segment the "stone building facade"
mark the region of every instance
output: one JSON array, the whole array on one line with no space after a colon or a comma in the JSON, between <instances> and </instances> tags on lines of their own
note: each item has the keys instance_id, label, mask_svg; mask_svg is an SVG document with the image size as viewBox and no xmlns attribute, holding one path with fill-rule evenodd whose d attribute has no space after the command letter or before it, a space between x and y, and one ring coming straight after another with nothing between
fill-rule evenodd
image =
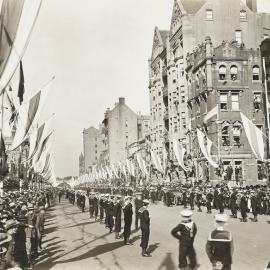
<instances>
[{"instance_id":1,"label":"stone building facade","mask_svg":"<svg viewBox=\"0 0 270 270\"><path fill-rule=\"evenodd\" d=\"M214 49L210 37L207 37L205 43L200 46L195 52L187 56L187 64L188 92L189 92L188 101L189 112L191 119L191 127L188 133L190 139L189 152L192 160L196 160L197 171L200 172L200 178L205 179L209 177L205 174L208 172L206 164L208 164L201 152L197 140L197 134L196 129L199 128L213 143L212 154L217 163L223 164L221 175L217 174L213 167L210 166L210 180L244 180L249 182L258 180L258 168L260 168L248 142L241 119L240 112L252 120L254 124L262 130L264 134L266 133L265 118L265 93L262 81L262 63L260 50L247 49L236 42L224 42L219 46ZM217 114L213 115L208 121L204 121L206 115L215 108L217 108Z\"/></svg>"},{"instance_id":2,"label":"stone building facade","mask_svg":"<svg viewBox=\"0 0 270 270\"><path fill-rule=\"evenodd\" d=\"M169 31L161 31L156 27L154 33L152 52L149 62L149 86L150 108L151 125L150 129L151 141L151 148L160 154L165 146L171 160L176 160L173 151L173 140L176 139L185 147L190 146L192 142L189 133L191 128L190 113L187 103L187 97L189 96L187 75L186 71L187 65L186 56L194 51L198 46L204 42L206 37L210 37L213 48L220 46L224 40L237 42L238 45L256 51L259 47L262 41L270 35L270 13L263 13L257 12L257 1L253 0L175 0L171 20L171 26Z\"/></svg>"}]
</instances>

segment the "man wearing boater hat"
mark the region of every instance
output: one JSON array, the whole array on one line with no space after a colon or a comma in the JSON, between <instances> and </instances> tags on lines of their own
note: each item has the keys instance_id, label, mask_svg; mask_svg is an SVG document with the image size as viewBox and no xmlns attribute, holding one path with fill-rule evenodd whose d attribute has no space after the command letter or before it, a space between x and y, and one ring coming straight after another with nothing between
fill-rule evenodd
<instances>
[{"instance_id":1,"label":"man wearing boater hat","mask_svg":"<svg viewBox=\"0 0 270 270\"><path fill-rule=\"evenodd\" d=\"M213 270L231 270L232 259L233 251L233 242L232 235L228 230L224 230L224 226L228 223L228 216L225 214L217 214L215 217L216 229L211 232L207 241L206 248L206 252L211 263L213 267Z\"/></svg>"},{"instance_id":2,"label":"man wearing boater hat","mask_svg":"<svg viewBox=\"0 0 270 270\"><path fill-rule=\"evenodd\" d=\"M191 270L196 268L197 263L196 254L193 245L195 237L197 232L197 228L196 223L192 221L191 217L193 213L191 210L183 210L182 212L181 210L182 221L174 228L173 228L171 232L172 236L179 240L179 268L183 270L187 268L188 264L187 262L187 258L189 258L190 265L189 266Z\"/></svg>"}]
</instances>

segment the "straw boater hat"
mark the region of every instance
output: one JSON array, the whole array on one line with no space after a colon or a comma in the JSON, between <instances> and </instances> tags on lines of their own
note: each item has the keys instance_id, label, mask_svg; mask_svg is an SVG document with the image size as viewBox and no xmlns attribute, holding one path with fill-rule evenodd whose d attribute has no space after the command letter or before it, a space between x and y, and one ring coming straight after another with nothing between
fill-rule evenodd
<instances>
[{"instance_id":1,"label":"straw boater hat","mask_svg":"<svg viewBox=\"0 0 270 270\"><path fill-rule=\"evenodd\" d=\"M224 224L228 222L229 218L227 214L216 214L215 217L215 221L218 223L224 223Z\"/></svg>"},{"instance_id":2,"label":"straw boater hat","mask_svg":"<svg viewBox=\"0 0 270 270\"><path fill-rule=\"evenodd\" d=\"M190 219L193 214L194 213L190 210L186 209L187 210L182 210L180 213L181 216L185 219Z\"/></svg>"},{"instance_id":3,"label":"straw boater hat","mask_svg":"<svg viewBox=\"0 0 270 270\"><path fill-rule=\"evenodd\" d=\"M149 200L145 199L143 200L143 204L149 204L150 203Z\"/></svg>"}]
</instances>

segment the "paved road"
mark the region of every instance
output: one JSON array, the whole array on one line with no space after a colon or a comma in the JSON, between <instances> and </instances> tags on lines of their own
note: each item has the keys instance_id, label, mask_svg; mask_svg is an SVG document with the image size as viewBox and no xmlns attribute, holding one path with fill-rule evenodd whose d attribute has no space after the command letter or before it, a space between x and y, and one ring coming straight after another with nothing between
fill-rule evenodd
<instances>
[{"instance_id":1,"label":"paved road","mask_svg":"<svg viewBox=\"0 0 270 270\"><path fill-rule=\"evenodd\" d=\"M56 270L75 270L79 269L104 270L135 270L139 269L156 270L177 270L178 242L170 236L170 229L180 221L180 214L181 206L177 206L168 208L160 204L150 206L151 224L150 249L153 257L147 258L140 257L140 232L133 232L133 246L124 246L122 240L115 240L114 235L97 222L90 220L88 212L81 213L76 206L71 205L64 200L52 208L48 212L48 217L46 223L46 236L44 239L44 250L41 257L36 265L35 270L51 269ZM260 217L259 223L241 223L239 220L231 219L228 228L233 232L235 244L234 265L233 269L240 270L262 270L270 259L270 216ZM198 233L195 242L195 246L200 266L199 270L207 270L211 268L205 253L205 245L209 232L213 227L213 215L209 215L195 212L194 217L198 227Z\"/></svg>"}]
</instances>

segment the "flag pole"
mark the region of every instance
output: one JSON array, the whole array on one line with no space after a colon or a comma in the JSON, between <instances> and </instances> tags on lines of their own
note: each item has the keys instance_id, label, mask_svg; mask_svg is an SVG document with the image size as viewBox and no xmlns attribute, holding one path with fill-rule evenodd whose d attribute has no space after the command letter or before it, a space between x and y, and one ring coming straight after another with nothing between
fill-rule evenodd
<instances>
[{"instance_id":1,"label":"flag pole","mask_svg":"<svg viewBox=\"0 0 270 270\"><path fill-rule=\"evenodd\" d=\"M267 128L266 127L267 132L268 148L266 160L267 160L266 165L267 163L266 173L267 171L267 179L269 182L269 160L270 142L270 134L269 129L270 131L269 111L269 107L268 94L268 90L266 76L266 70L265 57L262 58L263 63L264 81L265 94L266 108L266 112Z\"/></svg>"},{"instance_id":2,"label":"flag pole","mask_svg":"<svg viewBox=\"0 0 270 270\"><path fill-rule=\"evenodd\" d=\"M270 146L270 140L269 136L270 138L269 130L270 126L269 115L269 107L268 94L268 90L266 76L266 72L265 57L262 58L263 64L263 70L265 75L264 78L265 97L266 105L266 113L267 127L267 131L268 147L268 151L269 153ZM267 158L269 158L269 154L268 152L267 154Z\"/></svg>"},{"instance_id":3,"label":"flag pole","mask_svg":"<svg viewBox=\"0 0 270 270\"><path fill-rule=\"evenodd\" d=\"M217 149L218 153L217 152L218 161L219 166L220 164L219 165L220 161L220 145L221 147L220 137L221 133L220 135L220 107L218 102L217 104L217 138L218 136L217 140L218 139L217 143L218 143ZM220 172L218 175L218 182L220 179Z\"/></svg>"}]
</instances>

